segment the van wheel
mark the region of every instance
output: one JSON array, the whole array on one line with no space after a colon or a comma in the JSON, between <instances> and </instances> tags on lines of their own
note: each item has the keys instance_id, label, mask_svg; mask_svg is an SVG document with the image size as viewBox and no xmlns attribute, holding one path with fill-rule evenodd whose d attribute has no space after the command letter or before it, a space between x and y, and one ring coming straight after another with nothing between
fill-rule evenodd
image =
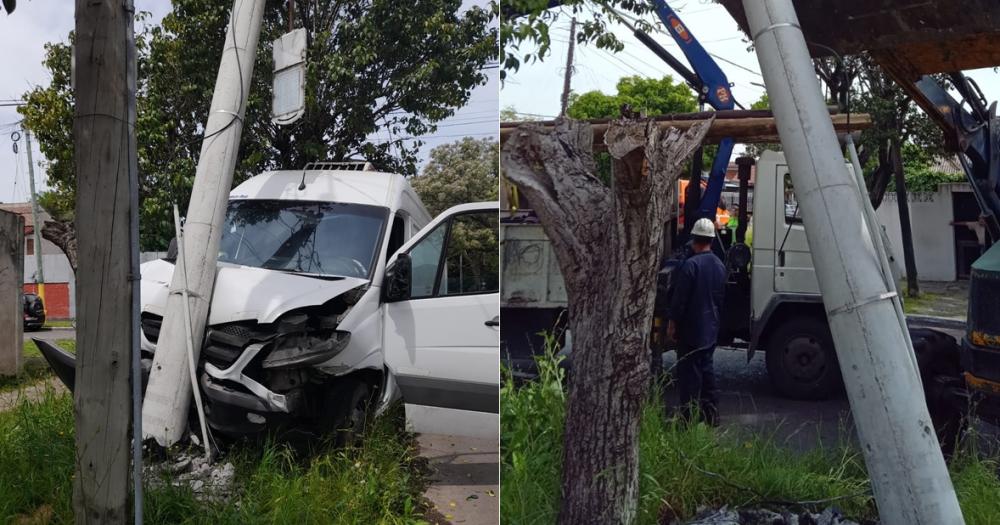
<instances>
[{"instance_id":1,"label":"van wheel","mask_svg":"<svg viewBox=\"0 0 1000 525\"><path fill-rule=\"evenodd\" d=\"M843 384L838 362L828 325L825 321L811 316L800 316L789 319L781 324L767 339L766 350L766 365L771 382L781 395L794 399L813 400L828 398L842 390Z\"/></svg>"},{"instance_id":2,"label":"van wheel","mask_svg":"<svg viewBox=\"0 0 1000 525\"><path fill-rule=\"evenodd\" d=\"M333 412L327 421L325 430L333 439L336 446L341 447L352 446L358 442L364 431L372 403L373 391L370 385L366 382L357 378L341 378L328 392L327 396L328 406L333 407Z\"/></svg>"}]
</instances>

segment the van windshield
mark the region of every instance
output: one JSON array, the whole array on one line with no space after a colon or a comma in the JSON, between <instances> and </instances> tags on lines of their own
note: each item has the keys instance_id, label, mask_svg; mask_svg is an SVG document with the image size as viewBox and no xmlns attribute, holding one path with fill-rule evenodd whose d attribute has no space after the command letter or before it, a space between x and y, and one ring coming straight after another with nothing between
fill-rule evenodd
<instances>
[{"instance_id":1,"label":"van windshield","mask_svg":"<svg viewBox=\"0 0 1000 525\"><path fill-rule=\"evenodd\" d=\"M377 249L389 211L382 207L355 204L278 200L236 200L229 202L220 244L219 261L274 270L328 276L369 278L377 255Z\"/></svg>"}]
</instances>

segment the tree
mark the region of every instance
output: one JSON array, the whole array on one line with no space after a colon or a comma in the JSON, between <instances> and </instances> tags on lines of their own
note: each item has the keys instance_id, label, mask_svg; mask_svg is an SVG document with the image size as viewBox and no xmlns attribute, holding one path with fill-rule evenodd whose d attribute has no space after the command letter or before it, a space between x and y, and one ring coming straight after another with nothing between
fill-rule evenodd
<instances>
[{"instance_id":1,"label":"tree","mask_svg":"<svg viewBox=\"0 0 1000 525\"><path fill-rule=\"evenodd\" d=\"M463 11L460 0L432 0L400 3L387 0L352 0L345 2L298 2L295 6L294 26L307 28L306 114L299 122L284 128L270 122L272 69L271 42L288 29L286 2L268 2L245 119L235 183L267 169L302 168L307 162L363 157L385 170L415 175L419 142L408 144L403 140L434 132L438 123L468 101L472 88L486 81L481 67L496 56L496 30L488 28L495 13L475 6ZM175 202L186 209L198 157L231 4L228 0L176 0L160 26L148 27L137 36L139 67L137 129L141 183L142 248L163 250L173 235L172 206ZM48 86L38 86L24 95L27 105L19 108L49 161L50 194L42 200L54 217L64 221L71 219L74 187L71 136L73 99L69 84L69 43L48 44L45 65L53 78ZM384 142L368 142L368 137L379 130L390 137Z\"/></svg>"},{"instance_id":2,"label":"tree","mask_svg":"<svg viewBox=\"0 0 1000 525\"><path fill-rule=\"evenodd\" d=\"M640 17L634 23L639 28L652 33L652 26L641 17L652 9L651 3L640 0L613 0L605 1L575 0L507 0L502 2L500 19L501 79L505 78L507 71L517 71L521 64L544 60L549 53L551 41L548 29L563 16L577 17L579 25L576 38L578 44L592 43L600 49L607 49L617 52L624 49L624 44L609 30L609 23L616 21L617 11L624 11ZM521 49L525 45L529 48L526 52Z\"/></svg>"},{"instance_id":3,"label":"tree","mask_svg":"<svg viewBox=\"0 0 1000 525\"><path fill-rule=\"evenodd\" d=\"M616 84L617 94L609 95L599 91L592 91L581 94L571 93L567 116L577 119L613 118L619 116L623 105L629 105L632 110L647 115L692 112L697 110L697 99L688 86L682 83L677 83L668 75L659 79L645 78L637 76L622 77Z\"/></svg>"},{"instance_id":4,"label":"tree","mask_svg":"<svg viewBox=\"0 0 1000 525\"><path fill-rule=\"evenodd\" d=\"M661 130L649 120L614 120L604 138L613 161L614 183L609 186L598 179L591 149L593 139L590 124L566 118L549 131L529 124L521 127L506 143L500 156L506 176L529 198L557 257L569 300L569 321L573 336L573 375L569 390L563 452L562 495L559 524L598 523L625 524L634 522L638 503L638 433L640 410L648 392L650 364L648 342L656 272L659 266L663 219L685 161L700 144L712 121L701 121L682 134L675 129Z\"/></svg>"},{"instance_id":5,"label":"tree","mask_svg":"<svg viewBox=\"0 0 1000 525\"><path fill-rule=\"evenodd\" d=\"M432 216L436 216L451 207L460 203L494 200L498 199L498 144L493 138L477 139L466 137L459 141L434 148L431 153L431 159L424 169L421 175L412 179L411 183Z\"/></svg>"}]
</instances>

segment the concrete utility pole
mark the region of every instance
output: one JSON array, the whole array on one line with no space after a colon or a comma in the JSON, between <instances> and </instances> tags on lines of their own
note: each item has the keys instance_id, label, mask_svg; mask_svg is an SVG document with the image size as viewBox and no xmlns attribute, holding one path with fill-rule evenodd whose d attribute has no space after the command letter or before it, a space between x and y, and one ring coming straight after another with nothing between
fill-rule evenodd
<instances>
[{"instance_id":1,"label":"concrete utility pole","mask_svg":"<svg viewBox=\"0 0 1000 525\"><path fill-rule=\"evenodd\" d=\"M25 128L25 132L31 200L33 225L34 251L36 263L36 271L35 278L37 289L37 295L43 300L43 308L45 303L44 288L44 283L42 243L41 229L42 225L39 219L37 196L35 187L34 168L32 157L32 152L31 131Z\"/></svg>"},{"instance_id":2,"label":"concrete utility pole","mask_svg":"<svg viewBox=\"0 0 1000 525\"><path fill-rule=\"evenodd\" d=\"M823 300L882 522L888 524L958 524L965 523L925 404L915 356L897 316L894 303L896 294L888 290L864 219L865 215L856 184L848 170L828 115L795 11L791 0L743 0L743 4L793 180L796 199L800 202Z\"/></svg>"},{"instance_id":3,"label":"concrete utility pole","mask_svg":"<svg viewBox=\"0 0 1000 525\"><path fill-rule=\"evenodd\" d=\"M560 116L565 116L568 108L568 100L571 89L571 79L573 72L575 41L576 20L574 16L571 20L569 42L566 67L564 77L564 83L561 98L561 107Z\"/></svg>"},{"instance_id":4,"label":"concrete utility pole","mask_svg":"<svg viewBox=\"0 0 1000 525\"><path fill-rule=\"evenodd\" d=\"M217 270L217 256L229 192L231 188L255 58L265 0L235 0L228 28L193 188L185 223L185 258L195 360L200 352ZM188 377L184 322L183 275L175 270L142 412L144 436L154 438L161 446L168 446L178 441L184 433L191 400L192 386Z\"/></svg>"},{"instance_id":5,"label":"concrete utility pole","mask_svg":"<svg viewBox=\"0 0 1000 525\"><path fill-rule=\"evenodd\" d=\"M136 154L134 81L130 88L130 76L135 72L135 52L129 48L134 41L134 11L131 0L76 0L76 67L74 137L77 184L76 207L79 265L77 276L77 354L74 395L75 407L76 464L73 499L76 524L120 524L128 522L131 402L130 376L135 340L133 310L133 286L138 286L131 265L130 215L134 204L132 197Z\"/></svg>"}]
</instances>

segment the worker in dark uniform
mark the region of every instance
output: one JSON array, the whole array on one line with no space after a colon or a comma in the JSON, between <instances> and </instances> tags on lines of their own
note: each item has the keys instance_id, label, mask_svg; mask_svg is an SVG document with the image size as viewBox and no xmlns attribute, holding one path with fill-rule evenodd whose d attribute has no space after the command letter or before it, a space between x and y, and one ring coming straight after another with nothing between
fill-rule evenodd
<instances>
[{"instance_id":1,"label":"worker in dark uniform","mask_svg":"<svg viewBox=\"0 0 1000 525\"><path fill-rule=\"evenodd\" d=\"M720 326L720 310L724 295L726 271L722 262L712 251L712 244L716 234L712 220L702 218L695 223L691 233L693 254L685 260L677 270L668 312L667 338L677 342L677 358L676 371L682 417L691 420L695 408L708 424L716 425L718 418L718 396L713 366L713 355Z\"/></svg>"}]
</instances>

